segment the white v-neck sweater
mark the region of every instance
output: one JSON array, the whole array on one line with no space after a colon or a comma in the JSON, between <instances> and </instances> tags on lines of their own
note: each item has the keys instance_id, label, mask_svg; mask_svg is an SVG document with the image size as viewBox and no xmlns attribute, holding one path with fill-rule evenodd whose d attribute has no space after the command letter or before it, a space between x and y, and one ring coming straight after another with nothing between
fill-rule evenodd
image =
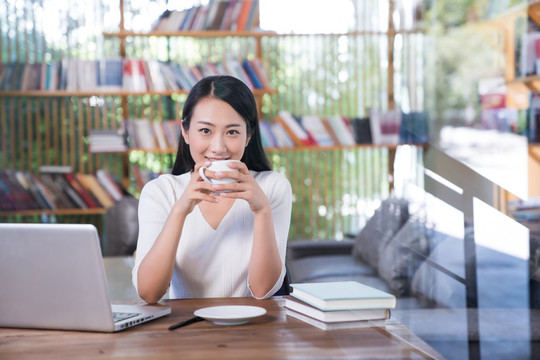
<instances>
[{"instance_id":1,"label":"white v-neck sweater","mask_svg":"<svg viewBox=\"0 0 540 360\"><path fill-rule=\"evenodd\" d=\"M175 266L169 289L169 298L226 297L235 297L254 296L248 286L248 267L250 260L253 237L254 215L246 201L237 199L232 207L215 230L209 225L197 206L186 218L177 250ZM139 232L135 263L132 274L132 281L136 289L139 265L154 243L162 228L174 204L181 196L190 179L190 173L177 176L162 175L146 184L141 193L138 210ZM251 172L255 179L270 201L278 250L283 264L281 274L274 286L263 298L270 297L281 287L285 273L285 260L287 240L290 224L292 193L289 181L279 173L271 171Z\"/></svg>"}]
</instances>

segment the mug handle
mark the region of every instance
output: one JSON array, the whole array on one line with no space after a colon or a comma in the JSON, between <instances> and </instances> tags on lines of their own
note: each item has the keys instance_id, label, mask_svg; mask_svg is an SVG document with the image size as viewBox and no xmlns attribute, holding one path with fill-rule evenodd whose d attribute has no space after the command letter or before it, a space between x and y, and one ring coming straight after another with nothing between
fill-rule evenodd
<instances>
[{"instance_id":1,"label":"mug handle","mask_svg":"<svg viewBox=\"0 0 540 360\"><path fill-rule=\"evenodd\" d=\"M204 173L204 170L208 168L209 167L204 166L199 169L199 174L203 180L204 180L209 183L211 184L212 183L210 179L208 179Z\"/></svg>"}]
</instances>

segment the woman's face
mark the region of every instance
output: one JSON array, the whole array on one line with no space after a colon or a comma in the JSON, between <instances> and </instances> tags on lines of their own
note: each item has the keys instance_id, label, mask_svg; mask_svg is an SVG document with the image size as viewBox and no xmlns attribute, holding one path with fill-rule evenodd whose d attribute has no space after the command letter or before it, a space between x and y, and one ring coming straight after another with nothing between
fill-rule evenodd
<instances>
[{"instance_id":1,"label":"woman's face","mask_svg":"<svg viewBox=\"0 0 540 360\"><path fill-rule=\"evenodd\" d=\"M191 155L195 163L201 163L207 160L240 160L250 139L247 133L247 125L243 118L227 103L218 99L212 98L203 98L194 108L189 129L187 132L182 128L182 135L185 141L189 146Z\"/></svg>"}]
</instances>

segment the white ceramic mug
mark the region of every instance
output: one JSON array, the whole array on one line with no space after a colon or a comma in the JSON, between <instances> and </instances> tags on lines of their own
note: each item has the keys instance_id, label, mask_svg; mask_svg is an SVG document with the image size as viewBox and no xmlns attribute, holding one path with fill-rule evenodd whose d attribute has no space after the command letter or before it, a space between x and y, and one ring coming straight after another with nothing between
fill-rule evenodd
<instances>
[{"instance_id":1,"label":"white ceramic mug","mask_svg":"<svg viewBox=\"0 0 540 360\"><path fill-rule=\"evenodd\" d=\"M199 169L199 173L202 179L212 184L224 184L238 182L234 179L228 178L217 179L211 178L207 178L204 172L207 169L215 172L236 171L240 171L237 169L233 169L227 166L228 163L233 162L241 162L238 160L217 160L212 162L208 167L204 166Z\"/></svg>"}]
</instances>

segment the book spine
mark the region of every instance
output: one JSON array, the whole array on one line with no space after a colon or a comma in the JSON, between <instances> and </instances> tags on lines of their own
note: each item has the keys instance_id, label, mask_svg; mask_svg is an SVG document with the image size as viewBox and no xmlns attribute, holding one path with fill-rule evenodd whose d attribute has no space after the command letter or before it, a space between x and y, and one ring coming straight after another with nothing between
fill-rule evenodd
<instances>
[{"instance_id":1,"label":"book spine","mask_svg":"<svg viewBox=\"0 0 540 360\"><path fill-rule=\"evenodd\" d=\"M88 206L90 208L95 208L99 207L97 203L96 205L95 199L94 199L86 192L84 188L77 180L73 174L64 174L65 179L66 179L73 188L79 195Z\"/></svg>"}]
</instances>

